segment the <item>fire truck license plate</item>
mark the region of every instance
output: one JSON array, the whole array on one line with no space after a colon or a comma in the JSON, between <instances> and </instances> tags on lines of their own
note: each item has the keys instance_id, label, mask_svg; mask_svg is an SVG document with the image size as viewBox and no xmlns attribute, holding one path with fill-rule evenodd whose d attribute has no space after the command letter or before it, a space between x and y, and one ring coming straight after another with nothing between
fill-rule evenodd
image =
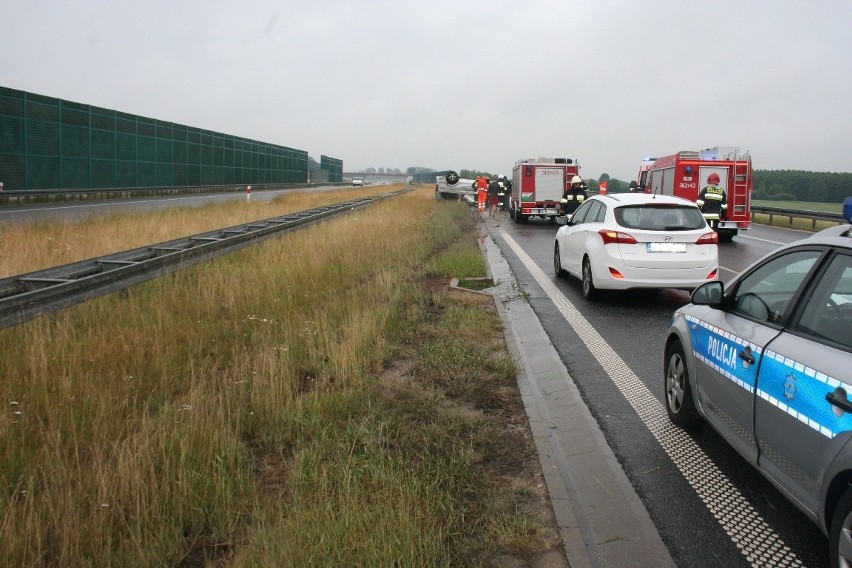
<instances>
[{"instance_id":1,"label":"fire truck license plate","mask_svg":"<svg viewBox=\"0 0 852 568\"><path fill-rule=\"evenodd\" d=\"M656 242L646 242L647 252L657 253L658 252L679 253L685 253L687 249L686 243Z\"/></svg>"}]
</instances>

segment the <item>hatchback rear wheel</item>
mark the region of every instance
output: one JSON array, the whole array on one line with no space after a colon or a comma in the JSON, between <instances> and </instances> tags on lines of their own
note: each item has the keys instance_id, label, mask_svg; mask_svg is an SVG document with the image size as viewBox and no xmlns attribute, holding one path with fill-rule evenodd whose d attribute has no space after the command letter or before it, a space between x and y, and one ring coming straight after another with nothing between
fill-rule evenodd
<instances>
[{"instance_id":1,"label":"hatchback rear wheel","mask_svg":"<svg viewBox=\"0 0 852 568\"><path fill-rule=\"evenodd\" d=\"M554 250L553 263L555 275L560 278L565 276L566 274L565 270L562 268L561 263L560 250L558 242L555 242L554 246Z\"/></svg>"},{"instance_id":2,"label":"hatchback rear wheel","mask_svg":"<svg viewBox=\"0 0 852 568\"><path fill-rule=\"evenodd\" d=\"M589 259L588 257L584 257L582 267L582 288L584 297L589 300L594 300L598 295L598 291L594 284L592 272Z\"/></svg>"}]
</instances>

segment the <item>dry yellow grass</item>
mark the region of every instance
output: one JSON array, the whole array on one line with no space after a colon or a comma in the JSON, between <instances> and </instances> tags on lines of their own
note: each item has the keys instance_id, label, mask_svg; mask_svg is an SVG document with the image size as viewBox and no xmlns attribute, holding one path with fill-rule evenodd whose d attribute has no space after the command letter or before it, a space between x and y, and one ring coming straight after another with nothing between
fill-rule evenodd
<instances>
[{"instance_id":1,"label":"dry yellow grass","mask_svg":"<svg viewBox=\"0 0 852 568\"><path fill-rule=\"evenodd\" d=\"M240 199L197 207L186 207L139 213L132 211L111 213L103 216L77 220L58 217L52 221L26 222L0 222L0 278L12 276L170 240L217 229L274 217L323 205L395 190L405 186L370 187L322 192L309 192L299 191L288 193L268 203L257 200L246 202Z\"/></svg>"},{"instance_id":2,"label":"dry yellow grass","mask_svg":"<svg viewBox=\"0 0 852 568\"><path fill-rule=\"evenodd\" d=\"M431 191L423 190L369 207L153 281L0 332L0 548L6 565L115 566L399 565L408 566L467 565L483 551L518 550L517 543L538 543L538 525L520 517L511 502L494 515L490 487L478 461L502 451L516 461L529 450L509 451L485 415L468 416L475 406L494 407L494 392L504 397L514 383L514 366L492 340L503 338L498 318L480 305L451 304L441 292L425 292L412 277L428 277L446 250L463 259L457 244L464 240L476 266L482 266L465 208L435 203ZM84 223L95 248L84 249L86 258L177 236L134 215ZM398 348L413 354L417 391L374 389L376 378ZM440 390L453 386L455 397L472 396L464 414L449 413ZM55 249L34 231L29 236L41 262L51 263ZM214 228L179 215L180 235ZM478 388L444 385L443 365ZM60 243L75 232L65 226L53 233ZM468 340L487 332L494 336L482 346ZM20 262L14 272L35 269ZM210 210L191 213L212 218Z\"/></svg>"}]
</instances>

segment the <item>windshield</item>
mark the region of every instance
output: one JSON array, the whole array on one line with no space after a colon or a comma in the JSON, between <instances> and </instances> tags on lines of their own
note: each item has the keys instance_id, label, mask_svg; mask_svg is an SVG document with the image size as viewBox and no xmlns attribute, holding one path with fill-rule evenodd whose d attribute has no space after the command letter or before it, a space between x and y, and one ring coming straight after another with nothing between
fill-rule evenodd
<instances>
[{"instance_id":1,"label":"windshield","mask_svg":"<svg viewBox=\"0 0 852 568\"><path fill-rule=\"evenodd\" d=\"M706 228L706 222L699 209L693 206L642 204L643 205L625 206L616 208L615 217L618 224L626 228L632 229L666 231L691 230Z\"/></svg>"}]
</instances>

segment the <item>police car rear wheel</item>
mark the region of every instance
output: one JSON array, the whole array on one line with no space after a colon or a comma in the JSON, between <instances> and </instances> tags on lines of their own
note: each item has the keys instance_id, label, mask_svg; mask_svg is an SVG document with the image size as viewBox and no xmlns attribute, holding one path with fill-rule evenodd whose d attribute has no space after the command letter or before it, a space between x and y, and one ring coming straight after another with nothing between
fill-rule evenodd
<instances>
[{"instance_id":1,"label":"police car rear wheel","mask_svg":"<svg viewBox=\"0 0 852 568\"><path fill-rule=\"evenodd\" d=\"M844 494L838 503L833 516L830 528L829 539L830 564L832 568L852 566L852 488L849 488Z\"/></svg>"},{"instance_id":2,"label":"police car rear wheel","mask_svg":"<svg viewBox=\"0 0 852 568\"><path fill-rule=\"evenodd\" d=\"M667 412L671 421L678 426L687 429L697 427L702 421L695 407L683 347L679 340L675 340L666 351L665 384L665 401Z\"/></svg>"}]
</instances>

